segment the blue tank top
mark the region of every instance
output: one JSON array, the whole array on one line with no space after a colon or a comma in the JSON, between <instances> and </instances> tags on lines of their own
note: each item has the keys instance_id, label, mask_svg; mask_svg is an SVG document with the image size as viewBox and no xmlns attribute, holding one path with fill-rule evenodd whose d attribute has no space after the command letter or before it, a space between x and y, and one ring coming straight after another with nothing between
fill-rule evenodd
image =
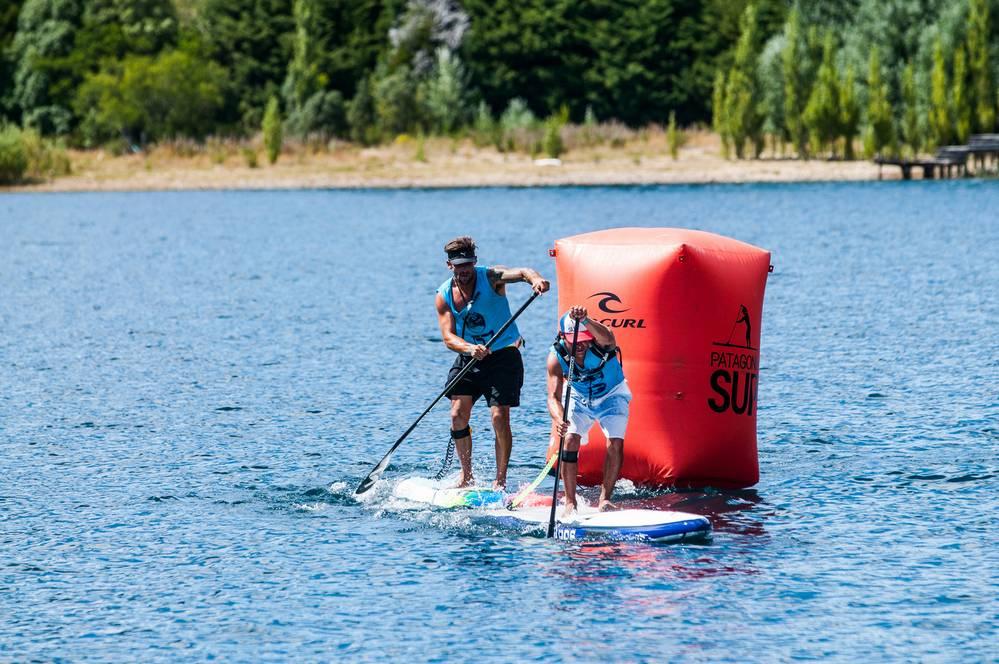
<instances>
[{"instance_id":1,"label":"blue tank top","mask_svg":"<svg viewBox=\"0 0 999 664\"><path fill-rule=\"evenodd\" d=\"M602 356L596 352L591 345L584 356L582 370L577 364L572 379L574 397L588 401L601 398L622 383L625 379L621 363L615 351L611 351L613 354L602 367L598 369L602 361ZM550 354L555 356L559 361L564 375L568 374L568 363L553 347Z\"/></svg>"},{"instance_id":2,"label":"blue tank top","mask_svg":"<svg viewBox=\"0 0 999 664\"><path fill-rule=\"evenodd\" d=\"M453 277L445 281L437 290L449 307L455 320L456 333L469 343L483 345L512 317L507 297L497 294L489 282L486 267L476 267L476 281L471 307L466 306L462 311L456 310L452 294ZM493 351L517 344L521 337L515 322L509 326L503 334L490 348Z\"/></svg>"}]
</instances>

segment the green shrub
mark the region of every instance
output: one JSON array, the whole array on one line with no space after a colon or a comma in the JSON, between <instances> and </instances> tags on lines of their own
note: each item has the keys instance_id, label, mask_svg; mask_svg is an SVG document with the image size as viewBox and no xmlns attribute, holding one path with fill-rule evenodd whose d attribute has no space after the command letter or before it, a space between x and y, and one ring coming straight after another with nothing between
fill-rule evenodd
<instances>
[{"instance_id":1,"label":"green shrub","mask_svg":"<svg viewBox=\"0 0 999 664\"><path fill-rule=\"evenodd\" d=\"M419 162L427 162L427 159L425 151L425 138L421 133L417 141L417 147L415 155L415 160Z\"/></svg>"},{"instance_id":2,"label":"green shrub","mask_svg":"<svg viewBox=\"0 0 999 664\"><path fill-rule=\"evenodd\" d=\"M130 142L123 138L116 138L106 142L104 145L104 149L109 152L112 156L117 157L124 155L130 152L132 147Z\"/></svg>"},{"instance_id":3,"label":"green shrub","mask_svg":"<svg viewBox=\"0 0 999 664\"><path fill-rule=\"evenodd\" d=\"M32 129L23 130L13 125L2 125L0 129L0 184L15 184L33 179L43 179L67 175L71 172L71 164L65 149L62 145L42 138L36 130Z\"/></svg>"},{"instance_id":4,"label":"green shrub","mask_svg":"<svg viewBox=\"0 0 999 664\"><path fill-rule=\"evenodd\" d=\"M45 139L34 129L22 130L22 139L28 159L28 177L44 179L68 175L71 171L71 164L65 148L62 144Z\"/></svg>"},{"instance_id":5,"label":"green shrub","mask_svg":"<svg viewBox=\"0 0 999 664\"><path fill-rule=\"evenodd\" d=\"M529 108L524 100L520 98L515 98L509 102L499 121L503 130L507 132L517 129L529 129L536 125L537 121L536 118Z\"/></svg>"},{"instance_id":6,"label":"green shrub","mask_svg":"<svg viewBox=\"0 0 999 664\"><path fill-rule=\"evenodd\" d=\"M670 111L669 122L667 130L667 138L669 151L673 160L677 160L680 141L679 131L678 131L676 122L675 111Z\"/></svg>"},{"instance_id":7,"label":"green shrub","mask_svg":"<svg viewBox=\"0 0 999 664\"><path fill-rule=\"evenodd\" d=\"M288 133L304 139L312 135L319 135L325 143L330 136L346 134L347 120L347 108L340 91L319 91L305 101L301 107L289 109L287 123Z\"/></svg>"},{"instance_id":8,"label":"green shrub","mask_svg":"<svg viewBox=\"0 0 999 664\"><path fill-rule=\"evenodd\" d=\"M448 135L458 129L466 120L466 86L464 69L458 57L445 47L439 47L436 52L436 66L431 76L420 85L419 95L425 107L425 111L433 131Z\"/></svg>"},{"instance_id":9,"label":"green shrub","mask_svg":"<svg viewBox=\"0 0 999 664\"><path fill-rule=\"evenodd\" d=\"M29 163L28 157L21 132L18 128L11 125L2 125L0 129L0 184L16 184L22 181L28 169Z\"/></svg>"},{"instance_id":10,"label":"green shrub","mask_svg":"<svg viewBox=\"0 0 999 664\"><path fill-rule=\"evenodd\" d=\"M543 152L550 158L557 158L561 156L564 151L564 144L561 135L562 125L555 116L547 120L545 124L545 132L542 145Z\"/></svg>"},{"instance_id":11,"label":"green shrub","mask_svg":"<svg viewBox=\"0 0 999 664\"><path fill-rule=\"evenodd\" d=\"M479 147L484 147L490 144L496 144L502 140L501 131L499 131L499 125L494 120L487 103L483 101L479 103L475 117L472 135L475 145Z\"/></svg>"},{"instance_id":12,"label":"green shrub","mask_svg":"<svg viewBox=\"0 0 999 664\"><path fill-rule=\"evenodd\" d=\"M264 116L262 126L263 138L267 153L269 163L272 164L276 163L281 151L283 139L281 119L279 108L279 103L277 97L272 96L269 101Z\"/></svg>"},{"instance_id":13,"label":"green shrub","mask_svg":"<svg viewBox=\"0 0 999 664\"><path fill-rule=\"evenodd\" d=\"M567 107L563 105L558 113L554 113L545 120L545 130L541 148L549 158L558 158L565 152L565 145L561 135L563 127L568 123L569 113Z\"/></svg>"},{"instance_id":14,"label":"green shrub","mask_svg":"<svg viewBox=\"0 0 999 664\"><path fill-rule=\"evenodd\" d=\"M222 109L226 75L220 66L182 51L165 51L156 56L129 56L119 63L108 62L100 72L88 75L76 93L75 108L83 119L81 130L85 143L93 145L120 136L134 142L155 141L178 137L189 137L201 141L213 125L215 116Z\"/></svg>"},{"instance_id":15,"label":"green shrub","mask_svg":"<svg viewBox=\"0 0 999 664\"><path fill-rule=\"evenodd\" d=\"M249 168L254 169L258 167L258 160L257 151L250 147L244 147L242 151L246 164Z\"/></svg>"},{"instance_id":16,"label":"green shrub","mask_svg":"<svg viewBox=\"0 0 999 664\"><path fill-rule=\"evenodd\" d=\"M377 71L373 80L372 93L377 120L377 129L382 137L389 136L410 131L422 125L422 121L417 96L416 78L408 66L403 65L391 71L381 68Z\"/></svg>"},{"instance_id":17,"label":"green shrub","mask_svg":"<svg viewBox=\"0 0 999 664\"><path fill-rule=\"evenodd\" d=\"M347 122L350 128L350 136L352 140L363 145L371 145L377 142L378 137L375 126L376 120L376 113L375 102L372 92L372 83L370 77L365 77L359 84L355 96L348 105L347 116Z\"/></svg>"},{"instance_id":18,"label":"green shrub","mask_svg":"<svg viewBox=\"0 0 999 664\"><path fill-rule=\"evenodd\" d=\"M596 135L598 124L596 116L591 106L587 105L584 116L582 136L583 140L583 145L588 147L594 144L597 140Z\"/></svg>"}]
</instances>

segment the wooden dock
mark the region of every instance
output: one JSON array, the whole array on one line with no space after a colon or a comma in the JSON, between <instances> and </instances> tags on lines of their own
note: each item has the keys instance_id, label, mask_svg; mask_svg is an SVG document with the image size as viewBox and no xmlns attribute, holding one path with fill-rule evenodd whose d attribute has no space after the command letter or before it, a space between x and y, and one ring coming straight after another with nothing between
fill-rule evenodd
<instances>
[{"instance_id":1,"label":"wooden dock","mask_svg":"<svg viewBox=\"0 0 999 664\"><path fill-rule=\"evenodd\" d=\"M878 178L882 180L882 166L900 166L903 180L911 180L913 169L918 168L922 170L923 179L949 178L954 176L965 177L969 175L968 161L970 157L974 165L975 174L986 172L990 165L994 168L999 165L999 134L981 134L971 136L968 145L945 146L938 149L932 158L906 158L878 156L873 159L878 166Z\"/></svg>"}]
</instances>

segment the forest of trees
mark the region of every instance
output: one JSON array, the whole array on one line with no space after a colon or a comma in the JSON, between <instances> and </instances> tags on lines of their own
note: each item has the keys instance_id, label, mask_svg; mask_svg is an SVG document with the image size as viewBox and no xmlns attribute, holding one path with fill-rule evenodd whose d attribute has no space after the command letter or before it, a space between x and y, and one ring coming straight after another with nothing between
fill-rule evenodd
<instances>
[{"instance_id":1,"label":"forest of trees","mask_svg":"<svg viewBox=\"0 0 999 664\"><path fill-rule=\"evenodd\" d=\"M753 157L766 150L805 157L833 154L851 158L857 141L867 153L924 150L996 128L999 34L993 16L999 0L603 0L0 0L0 123L87 148L118 143L139 146L169 139L256 135L266 124L269 136L335 137L367 144L390 140L400 133L491 136L499 148L512 141L503 131L534 124L556 134L561 123L617 121L633 127L667 123L672 114L679 125L712 124L733 156Z\"/></svg>"},{"instance_id":2,"label":"forest of trees","mask_svg":"<svg viewBox=\"0 0 999 664\"><path fill-rule=\"evenodd\" d=\"M760 155L769 139L774 153L790 153L807 159L810 155L830 155L853 159L856 140L861 139L864 154L915 154L954 142L964 143L972 133L992 132L997 124L996 41L989 0L885 0L852 3L852 11L835 16L817 16L811 3L791 7L777 32L764 37L752 5L743 14L739 40L731 54L731 60L716 71L712 97L713 126L723 139L723 148L739 157Z\"/></svg>"}]
</instances>

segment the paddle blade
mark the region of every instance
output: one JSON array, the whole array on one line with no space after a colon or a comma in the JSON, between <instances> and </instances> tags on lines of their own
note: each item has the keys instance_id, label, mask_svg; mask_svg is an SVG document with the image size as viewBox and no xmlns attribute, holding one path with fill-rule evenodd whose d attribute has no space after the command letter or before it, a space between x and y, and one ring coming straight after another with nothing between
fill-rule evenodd
<instances>
[{"instance_id":1,"label":"paddle blade","mask_svg":"<svg viewBox=\"0 0 999 664\"><path fill-rule=\"evenodd\" d=\"M387 454L359 484L355 491L355 495L359 495L368 491L378 480L389 464L390 454Z\"/></svg>"}]
</instances>

